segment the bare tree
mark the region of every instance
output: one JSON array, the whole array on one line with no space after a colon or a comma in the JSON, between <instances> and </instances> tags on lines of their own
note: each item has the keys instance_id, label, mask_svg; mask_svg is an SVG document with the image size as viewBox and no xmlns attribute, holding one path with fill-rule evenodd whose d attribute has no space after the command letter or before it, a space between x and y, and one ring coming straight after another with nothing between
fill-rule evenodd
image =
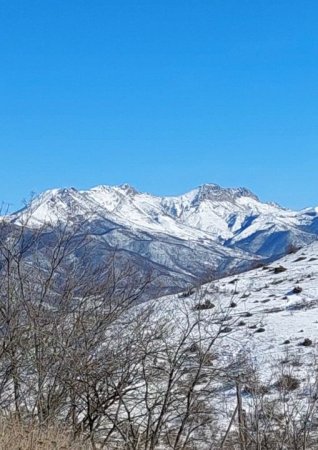
<instances>
[{"instance_id":1,"label":"bare tree","mask_svg":"<svg viewBox=\"0 0 318 450\"><path fill-rule=\"evenodd\" d=\"M143 275L115 251L96 263L94 238L88 234L80 223L46 224L39 227L30 226L30 216L26 215L17 223L4 219L0 224L0 405L3 414L14 414L19 422L32 421L45 428L60 422L77 438L84 438L92 449L123 450L215 450L286 450L314 449L317 436L317 380L315 363L306 381L300 381L295 374L296 363L287 354L278 366L280 370L275 379L264 385L261 374L235 338L236 323L239 318L230 307L231 300L225 305L218 302L218 293L196 287L172 299L142 303L143 296L153 281L153 274ZM306 395L300 396L299 389L306 384Z\"/></svg>"}]
</instances>

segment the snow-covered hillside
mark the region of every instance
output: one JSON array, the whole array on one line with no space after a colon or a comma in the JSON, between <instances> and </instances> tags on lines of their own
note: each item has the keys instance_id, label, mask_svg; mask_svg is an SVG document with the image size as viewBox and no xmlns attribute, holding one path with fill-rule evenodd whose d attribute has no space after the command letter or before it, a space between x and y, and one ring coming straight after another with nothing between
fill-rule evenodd
<instances>
[{"instance_id":1,"label":"snow-covered hillside","mask_svg":"<svg viewBox=\"0 0 318 450\"><path fill-rule=\"evenodd\" d=\"M287 253L291 247L299 247L310 243L317 239L318 229L318 214L316 209L308 209L298 212L283 208L275 204L261 202L255 195L245 188L227 189L214 184L206 184L181 196L161 197L139 192L129 185L113 186L100 186L84 191L73 189L55 189L45 192L33 200L29 206L6 218L13 223L19 224L28 217L28 227L37 228L48 222L57 226L64 223L81 224L92 237L97 248L96 257L105 257L112 250L122 253L126 260L130 259L143 270L148 267L162 278L162 284L174 291L185 285L194 284L226 274L245 270L265 259L274 259Z\"/></svg>"},{"instance_id":2,"label":"snow-covered hillside","mask_svg":"<svg viewBox=\"0 0 318 450\"><path fill-rule=\"evenodd\" d=\"M229 334L229 339L222 340L222 352L231 354L241 349L249 353L256 359L258 366L268 368L287 352L291 358L303 361L304 365L312 363L309 354L316 352L318 341L318 241L309 245L270 264L235 276L227 277L205 285L195 290L188 296L169 296L156 301L160 301L159 310L169 311L169 316L174 317L179 309L178 303L188 303L189 310L198 304L210 306L205 311L202 307L202 315L207 314L215 308L221 308L229 314L224 324L224 331Z\"/></svg>"}]
</instances>

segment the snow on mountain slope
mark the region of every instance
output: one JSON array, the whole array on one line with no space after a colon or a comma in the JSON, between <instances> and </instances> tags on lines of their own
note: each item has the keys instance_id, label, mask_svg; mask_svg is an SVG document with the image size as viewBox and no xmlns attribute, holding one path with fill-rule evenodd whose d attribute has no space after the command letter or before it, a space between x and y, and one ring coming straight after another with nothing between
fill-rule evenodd
<instances>
[{"instance_id":1,"label":"snow on mountain slope","mask_svg":"<svg viewBox=\"0 0 318 450\"><path fill-rule=\"evenodd\" d=\"M206 184L180 196L161 197L139 192L129 185L113 186L100 186L84 191L73 189L55 189L45 192L31 202L29 206L6 218L17 224L28 217L28 225L36 228L47 222L57 226L64 223L81 223L100 244L101 248L108 247L115 248L142 259L142 266L146 266L148 261L161 266L174 274L179 273L186 277L188 283L197 283L234 270L238 271L246 269L262 259L279 257L287 252L290 247L299 247L310 243L317 239L318 229L318 209L308 209L298 212L286 209L272 203L262 203L255 195L245 188L223 188L214 184Z\"/></svg>"},{"instance_id":2,"label":"snow on mountain slope","mask_svg":"<svg viewBox=\"0 0 318 450\"><path fill-rule=\"evenodd\" d=\"M212 239L221 242L227 241L232 246L253 236L256 232L269 230L274 224L276 232L294 229L300 233L308 232L314 219L318 217L317 209L306 210L299 212L292 211L271 203L263 203L252 193L245 188L228 189L212 184L206 184L181 196L161 197L139 192L127 185L117 186L99 186L87 191L78 191L74 188L66 189L56 189L43 193L31 203L32 217L31 222L35 225L46 220L66 220L67 217L84 216L89 220L97 217L110 219L139 230L173 235L182 239Z\"/></svg>"},{"instance_id":3,"label":"snow on mountain slope","mask_svg":"<svg viewBox=\"0 0 318 450\"><path fill-rule=\"evenodd\" d=\"M56 223L78 218L92 221L98 219L110 220L122 225L128 226L132 229L172 235L182 239L202 239L210 237L199 229L189 229L165 213L160 204L160 198L151 196L147 194L139 194L127 185L117 187L99 186L88 191L78 191L74 188L66 189L56 189L45 192L31 202L29 207L13 215L14 220L18 220L31 214L28 224L35 227L40 226L45 222Z\"/></svg>"}]
</instances>

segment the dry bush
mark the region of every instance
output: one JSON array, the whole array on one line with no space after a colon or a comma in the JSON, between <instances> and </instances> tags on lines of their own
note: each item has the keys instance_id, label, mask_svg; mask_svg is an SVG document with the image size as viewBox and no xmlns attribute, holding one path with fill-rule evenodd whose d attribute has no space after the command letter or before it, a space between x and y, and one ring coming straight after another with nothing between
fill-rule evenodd
<instances>
[{"instance_id":1,"label":"dry bush","mask_svg":"<svg viewBox=\"0 0 318 450\"><path fill-rule=\"evenodd\" d=\"M280 390L291 391L298 389L300 385L300 381L296 378L290 375L284 375L276 382L275 386Z\"/></svg>"},{"instance_id":2,"label":"dry bush","mask_svg":"<svg viewBox=\"0 0 318 450\"><path fill-rule=\"evenodd\" d=\"M4 418L0 420L0 449L3 450L71 450L90 450L91 446L77 440L75 441L72 435L62 428L54 427L41 428L34 424L24 424L13 418Z\"/></svg>"},{"instance_id":3,"label":"dry bush","mask_svg":"<svg viewBox=\"0 0 318 450\"><path fill-rule=\"evenodd\" d=\"M272 272L275 274L278 274L286 271L287 269L284 267L280 265L281 266L278 266L273 269L272 268Z\"/></svg>"}]
</instances>

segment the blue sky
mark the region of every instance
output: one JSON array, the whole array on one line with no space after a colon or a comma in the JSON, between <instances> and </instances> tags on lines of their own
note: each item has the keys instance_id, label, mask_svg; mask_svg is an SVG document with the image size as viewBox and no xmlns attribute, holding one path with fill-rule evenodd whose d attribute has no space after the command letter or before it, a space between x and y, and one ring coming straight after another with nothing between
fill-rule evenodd
<instances>
[{"instance_id":1,"label":"blue sky","mask_svg":"<svg viewBox=\"0 0 318 450\"><path fill-rule=\"evenodd\" d=\"M1 0L0 9L0 199L17 207L32 193L54 187L71 186L86 188L99 184L119 184L127 182L142 190L158 194L179 194L205 182L213 182L226 186L247 186L265 200L273 200L294 208L318 204L318 3L313 0L78 0Z\"/></svg>"}]
</instances>

